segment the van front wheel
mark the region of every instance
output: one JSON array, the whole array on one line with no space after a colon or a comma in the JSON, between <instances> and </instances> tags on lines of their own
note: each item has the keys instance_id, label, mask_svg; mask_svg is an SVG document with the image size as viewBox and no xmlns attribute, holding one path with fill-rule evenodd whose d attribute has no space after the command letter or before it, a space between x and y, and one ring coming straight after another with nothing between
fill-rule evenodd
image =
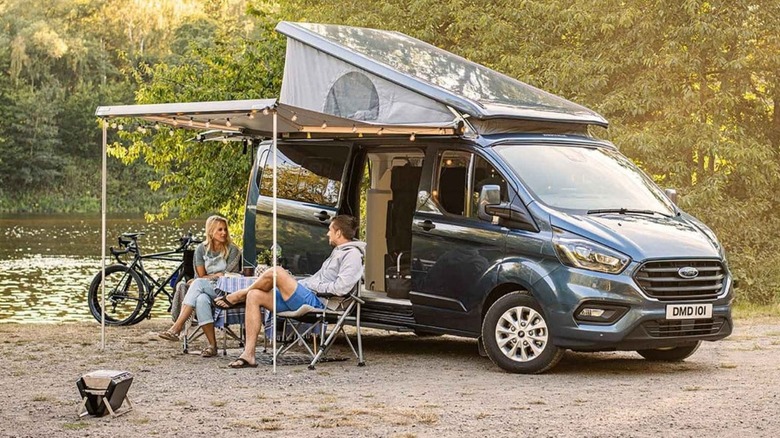
<instances>
[{"instance_id":1,"label":"van front wheel","mask_svg":"<svg viewBox=\"0 0 780 438\"><path fill-rule=\"evenodd\" d=\"M488 310L482 324L482 338L486 353L495 364L507 371L514 373L533 374L545 372L557 364L565 351L553 345L548 325L540 306L533 297L521 292L512 292L498 299Z\"/></svg>"}]
</instances>

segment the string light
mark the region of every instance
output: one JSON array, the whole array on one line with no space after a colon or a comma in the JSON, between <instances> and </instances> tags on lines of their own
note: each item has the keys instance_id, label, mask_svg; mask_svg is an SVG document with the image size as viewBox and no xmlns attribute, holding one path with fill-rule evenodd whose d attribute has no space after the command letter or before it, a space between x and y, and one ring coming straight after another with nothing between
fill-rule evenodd
<instances>
[{"instance_id":1,"label":"string light","mask_svg":"<svg viewBox=\"0 0 780 438\"><path fill-rule=\"evenodd\" d=\"M311 133L309 132L307 132L307 137L305 138L310 139L311 139Z\"/></svg>"},{"instance_id":2,"label":"string light","mask_svg":"<svg viewBox=\"0 0 780 438\"><path fill-rule=\"evenodd\" d=\"M174 136L174 130L172 129L168 131L170 136Z\"/></svg>"},{"instance_id":3,"label":"string light","mask_svg":"<svg viewBox=\"0 0 780 438\"><path fill-rule=\"evenodd\" d=\"M155 130L159 131L161 128L162 127L158 124L160 123L155 122L154 127Z\"/></svg>"},{"instance_id":4,"label":"string light","mask_svg":"<svg viewBox=\"0 0 780 438\"><path fill-rule=\"evenodd\" d=\"M262 112L264 116L265 114L266 116L269 114L269 110L268 108L264 108Z\"/></svg>"},{"instance_id":5,"label":"string light","mask_svg":"<svg viewBox=\"0 0 780 438\"><path fill-rule=\"evenodd\" d=\"M228 142L227 137L223 137L222 139L222 143L225 144Z\"/></svg>"},{"instance_id":6,"label":"string light","mask_svg":"<svg viewBox=\"0 0 780 438\"><path fill-rule=\"evenodd\" d=\"M188 126L192 127L193 125L193 119L194 118L190 117L188 122Z\"/></svg>"},{"instance_id":7,"label":"string light","mask_svg":"<svg viewBox=\"0 0 780 438\"><path fill-rule=\"evenodd\" d=\"M416 137L414 132L413 132L410 137L409 140L411 141L415 141Z\"/></svg>"},{"instance_id":8,"label":"string light","mask_svg":"<svg viewBox=\"0 0 780 438\"><path fill-rule=\"evenodd\" d=\"M226 123L225 123L227 127L231 127L232 125L232 123L231 123L229 118L226 118Z\"/></svg>"},{"instance_id":9,"label":"string light","mask_svg":"<svg viewBox=\"0 0 780 438\"><path fill-rule=\"evenodd\" d=\"M248 118L250 119L254 119L255 117L254 112L255 111L251 112L248 114Z\"/></svg>"},{"instance_id":10,"label":"string light","mask_svg":"<svg viewBox=\"0 0 780 438\"><path fill-rule=\"evenodd\" d=\"M173 124L174 126L178 126L178 121L176 117L173 117Z\"/></svg>"},{"instance_id":11,"label":"string light","mask_svg":"<svg viewBox=\"0 0 780 438\"><path fill-rule=\"evenodd\" d=\"M112 122L114 123L110 123L112 124L110 125L112 129L116 129L117 128L117 124L116 122Z\"/></svg>"},{"instance_id":12,"label":"string light","mask_svg":"<svg viewBox=\"0 0 780 438\"><path fill-rule=\"evenodd\" d=\"M379 128L379 131L378 129L377 135L380 135L380 137L383 133L383 128Z\"/></svg>"},{"instance_id":13,"label":"string light","mask_svg":"<svg viewBox=\"0 0 780 438\"><path fill-rule=\"evenodd\" d=\"M117 127L118 130L121 131L125 128L124 127L122 124L119 124Z\"/></svg>"},{"instance_id":14,"label":"string light","mask_svg":"<svg viewBox=\"0 0 780 438\"><path fill-rule=\"evenodd\" d=\"M321 127L323 129L327 129L327 123L324 121Z\"/></svg>"},{"instance_id":15,"label":"string light","mask_svg":"<svg viewBox=\"0 0 780 438\"><path fill-rule=\"evenodd\" d=\"M205 128L207 129L210 128L210 120L207 120L205 124Z\"/></svg>"},{"instance_id":16,"label":"string light","mask_svg":"<svg viewBox=\"0 0 780 438\"><path fill-rule=\"evenodd\" d=\"M352 133L353 133L357 132L357 128L354 124L352 127Z\"/></svg>"},{"instance_id":17,"label":"string light","mask_svg":"<svg viewBox=\"0 0 780 438\"><path fill-rule=\"evenodd\" d=\"M294 111L292 114L291 120L292 122L296 122L298 118L297 114Z\"/></svg>"}]
</instances>

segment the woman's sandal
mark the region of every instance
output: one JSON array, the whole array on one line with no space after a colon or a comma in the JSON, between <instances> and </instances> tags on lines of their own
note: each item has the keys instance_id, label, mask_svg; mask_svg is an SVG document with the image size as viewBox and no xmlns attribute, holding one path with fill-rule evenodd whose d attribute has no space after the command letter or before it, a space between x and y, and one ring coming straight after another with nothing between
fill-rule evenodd
<instances>
[{"instance_id":1,"label":"woman's sandal","mask_svg":"<svg viewBox=\"0 0 780 438\"><path fill-rule=\"evenodd\" d=\"M227 299L227 294L223 294L225 295L220 295L214 299L214 305L219 308L223 310L227 310L237 306L238 304L237 303L233 303Z\"/></svg>"},{"instance_id":2,"label":"woman's sandal","mask_svg":"<svg viewBox=\"0 0 780 438\"><path fill-rule=\"evenodd\" d=\"M201 356L205 358L212 357L216 356L218 354L216 348L211 346L207 346L202 350L201 355Z\"/></svg>"},{"instance_id":3,"label":"woman's sandal","mask_svg":"<svg viewBox=\"0 0 780 438\"><path fill-rule=\"evenodd\" d=\"M239 357L239 358L229 364L228 367L237 369L240 368L255 368L258 366L257 363L253 364L249 363L246 359Z\"/></svg>"},{"instance_id":4,"label":"woman's sandal","mask_svg":"<svg viewBox=\"0 0 780 438\"><path fill-rule=\"evenodd\" d=\"M179 335L169 330L166 331L158 333L158 337L159 337L165 340L177 342L180 341Z\"/></svg>"}]
</instances>

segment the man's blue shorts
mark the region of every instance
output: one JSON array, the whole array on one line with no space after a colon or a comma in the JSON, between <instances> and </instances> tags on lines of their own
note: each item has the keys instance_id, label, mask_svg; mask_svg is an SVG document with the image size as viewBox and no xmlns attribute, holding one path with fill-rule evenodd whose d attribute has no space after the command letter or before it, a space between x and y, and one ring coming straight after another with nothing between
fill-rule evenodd
<instances>
[{"instance_id":1,"label":"man's blue shorts","mask_svg":"<svg viewBox=\"0 0 780 438\"><path fill-rule=\"evenodd\" d=\"M299 283L298 282L296 289L289 299L285 301L281 293L277 287L276 294L276 300L277 312L294 311L306 304L316 308L324 308L325 306L312 291Z\"/></svg>"}]
</instances>

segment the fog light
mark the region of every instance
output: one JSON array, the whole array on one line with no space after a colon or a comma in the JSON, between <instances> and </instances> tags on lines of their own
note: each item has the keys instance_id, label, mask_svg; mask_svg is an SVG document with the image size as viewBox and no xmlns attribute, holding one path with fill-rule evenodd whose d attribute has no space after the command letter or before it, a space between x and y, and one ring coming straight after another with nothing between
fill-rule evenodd
<instances>
[{"instance_id":1,"label":"fog light","mask_svg":"<svg viewBox=\"0 0 780 438\"><path fill-rule=\"evenodd\" d=\"M591 303L583 303L574 314L577 321L592 323L610 324L615 322L621 318L628 310L628 308L624 306L600 303Z\"/></svg>"}]
</instances>

